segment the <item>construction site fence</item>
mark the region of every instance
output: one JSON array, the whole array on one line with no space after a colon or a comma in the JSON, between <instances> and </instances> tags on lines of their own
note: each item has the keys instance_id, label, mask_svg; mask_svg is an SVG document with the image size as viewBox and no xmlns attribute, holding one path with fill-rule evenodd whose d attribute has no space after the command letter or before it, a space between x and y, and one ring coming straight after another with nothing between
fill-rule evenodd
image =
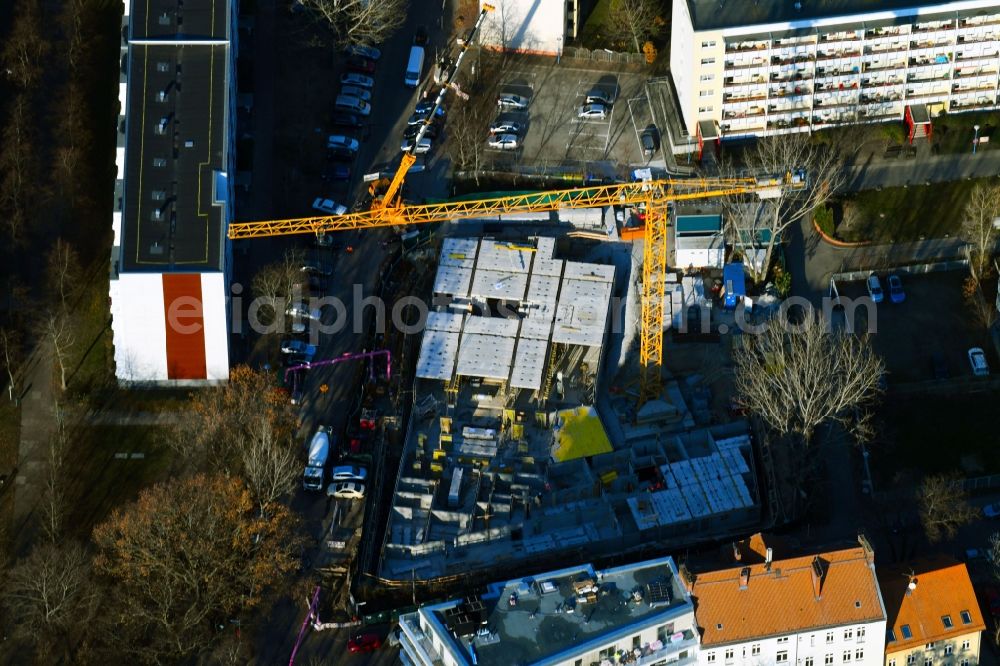
<instances>
[{"instance_id":1,"label":"construction site fence","mask_svg":"<svg viewBox=\"0 0 1000 666\"><path fill-rule=\"evenodd\" d=\"M580 47L564 47L562 55L562 60L594 62L601 63L635 65L645 66L647 63L645 55L639 53L617 52L606 49L588 49Z\"/></svg>"}]
</instances>

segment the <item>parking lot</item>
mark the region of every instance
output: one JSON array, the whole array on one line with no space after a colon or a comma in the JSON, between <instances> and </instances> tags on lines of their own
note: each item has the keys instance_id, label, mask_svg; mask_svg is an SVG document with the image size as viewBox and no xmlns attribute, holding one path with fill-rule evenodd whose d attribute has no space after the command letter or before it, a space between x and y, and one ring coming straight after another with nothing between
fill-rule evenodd
<instances>
[{"instance_id":1,"label":"parking lot","mask_svg":"<svg viewBox=\"0 0 1000 666\"><path fill-rule=\"evenodd\" d=\"M644 165L650 162L640 147L639 135L651 122L648 104L644 97L643 76L637 73L596 71L566 67L550 62L546 64L520 64L512 71L505 74L499 89L499 93L517 95L529 100L525 110L507 109L498 114L497 120L515 122L523 126L521 145L517 151L489 150L494 160L508 159L524 165L606 161L624 165ZM579 111L592 91L598 91L611 99L605 117L579 118ZM652 157L654 163L662 157L658 153Z\"/></svg>"},{"instance_id":2,"label":"parking lot","mask_svg":"<svg viewBox=\"0 0 1000 666\"><path fill-rule=\"evenodd\" d=\"M963 270L915 275L901 275L905 297L902 303L891 303L887 292L883 302L876 305L873 341L875 350L885 359L889 385L935 379L934 356L940 355L938 375L942 369L950 378L973 377L967 356L968 348L981 347L986 351L988 363L995 373L1000 368L984 328L976 323L963 299L961 286L966 274ZM838 282L838 289L843 297L857 299L869 296L864 281ZM856 331L866 330L868 321L863 308L858 308ZM887 291L886 274L879 273L882 286Z\"/></svg>"}]
</instances>

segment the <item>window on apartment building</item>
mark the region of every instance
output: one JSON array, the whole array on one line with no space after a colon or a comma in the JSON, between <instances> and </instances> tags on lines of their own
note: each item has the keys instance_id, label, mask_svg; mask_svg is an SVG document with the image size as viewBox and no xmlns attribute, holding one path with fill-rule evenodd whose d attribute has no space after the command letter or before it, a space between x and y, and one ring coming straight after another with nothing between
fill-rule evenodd
<instances>
[{"instance_id":1,"label":"window on apartment building","mask_svg":"<svg viewBox=\"0 0 1000 666\"><path fill-rule=\"evenodd\" d=\"M849 640L853 638L853 629L848 629L844 630L844 639L845 641Z\"/></svg>"},{"instance_id":2,"label":"window on apartment building","mask_svg":"<svg viewBox=\"0 0 1000 666\"><path fill-rule=\"evenodd\" d=\"M908 640L912 638L912 634L910 626L907 624L903 624L900 628L902 636L904 639Z\"/></svg>"},{"instance_id":3,"label":"window on apartment building","mask_svg":"<svg viewBox=\"0 0 1000 666\"><path fill-rule=\"evenodd\" d=\"M845 650L843 653L842 657L842 661L843 663L847 663L851 662L852 654L850 650Z\"/></svg>"},{"instance_id":4,"label":"window on apartment building","mask_svg":"<svg viewBox=\"0 0 1000 666\"><path fill-rule=\"evenodd\" d=\"M603 649L599 653L599 658L602 660L606 659L611 660L614 658L618 650L616 645L612 645Z\"/></svg>"},{"instance_id":5,"label":"window on apartment building","mask_svg":"<svg viewBox=\"0 0 1000 666\"><path fill-rule=\"evenodd\" d=\"M700 112L698 113L710 113L714 110L714 106L705 106L703 107L699 107L698 111Z\"/></svg>"},{"instance_id":6,"label":"window on apartment building","mask_svg":"<svg viewBox=\"0 0 1000 666\"><path fill-rule=\"evenodd\" d=\"M960 666L970 666L970 660L966 658L960 661Z\"/></svg>"},{"instance_id":7,"label":"window on apartment building","mask_svg":"<svg viewBox=\"0 0 1000 666\"><path fill-rule=\"evenodd\" d=\"M925 649L927 650L931 650L935 647L935 642L932 641L925 644Z\"/></svg>"},{"instance_id":8,"label":"window on apartment building","mask_svg":"<svg viewBox=\"0 0 1000 666\"><path fill-rule=\"evenodd\" d=\"M961 646L961 650L966 650L970 649L970 642L967 638L966 640L964 640Z\"/></svg>"},{"instance_id":9,"label":"window on apartment building","mask_svg":"<svg viewBox=\"0 0 1000 666\"><path fill-rule=\"evenodd\" d=\"M578 659L574 661L574 666L582 666L582 659Z\"/></svg>"},{"instance_id":10,"label":"window on apartment building","mask_svg":"<svg viewBox=\"0 0 1000 666\"><path fill-rule=\"evenodd\" d=\"M833 664L834 662L834 655L832 654L826 654L824 658L824 664L825 666L829 666Z\"/></svg>"},{"instance_id":11,"label":"window on apartment building","mask_svg":"<svg viewBox=\"0 0 1000 666\"><path fill-rule=\"evenodd\" d=\"M834 632L830 631L832 632L827 632L826 637L826 642L827 644L835 642L834 641Z\"/></svg>"},{"instance_id":12,"label":"window on apartment building","mask_svg":"<svg viewBox=\"0 0 1000 666\"><path fill-rule=\"evenodd\" d=\"M858 627L856 633L858 642L863 642L865 639L866 631L865 627Z\"/></svg>"},{"instance_id":13,"label":"window on apartment building","mask_svg":"<svg viewBox=\"0 0 1000 666\"><path fill-rule=\"evenodd\" d=\"M734 656L734 651L731 647L730 649L726 649L724 656L724 657L727 662L731 662L733 660Z\"/></svg>"},{"instance_id":14,"label":"window on apartment building","mask_svg":"<svg viewBox=\"0 0 1000 666\"><path fill-rule=\"evenodd\" d=\"M963 610L959 613L963 623L967 625L972 623L971 613L967 610Z\"/></svg>"},{"instance_id":15,"label":"window on apartment building","mask_svg":"<svg viewBox=\"0 0 1000 666\"><path fill-rule=\"evenodd\" d=\"M924 666L933 666L933 659L931 658L925 658L924 661Z\"/></svg>"},{"instance_id":16,"label":"window on apartment building","mask_svg":"<svg viewBox=\"0 0 1000 666\"><path fill-rule=\"evenodd\" d=\"M701 43L701 47L704 48L714 48L716 45L716 41L712 40L713 41L705 41Z\"/></svg>"},{"instance_id":17,"label":"window on apartment building","mask_svg":"<svg viewBox=\"0 0 1000 666\"><path fill-rule=\"evenodd\" d=\"M709 652L706 657L706 661L709 663L715 663L716 660L716 656L714 652Z\"/></svg>"},{"instance_id":18,"label":"window on apartment building","mask_svg":"<svg viewBox=\"0 0 1000 666\"><path fill-rule=\"evenodd\" d=\"M786 643L789 641L789 637L785 636L786 637L781 637L777 639L777 643L780 644Z\"/></svg>"},{"instance_id":19,"label":"window on apartment building","mask_svg":"<svg viewBox=\"0 0 1000 666\"><path fill-rule=\"evenodd\" d=\"M788 651L785 650L777 652L775 661L778 663L784 663L788 661Z\"/></svg>"},{"instance_id":20,"label":"window on apartment building","mask_svg":"<svg viewBox=\"0 0 1000 666\"><path fill-rule=\"evenodd\" d=\"M804 661L804 666L814 666L814 661L813 657L806 657Z\"/></svg>"},{"instance_id":21,"label":"window on apartment building","mask_svg":"<svg viewBox=\"0 0 1000 666\"><path fill-rule=\"evenodd\" d=\"M888 662L887 666L896 666L896 660L894 659L889 659Z\"/></svg>"},{"instance_id":22,"label":"window on apartment building","mask_svg":"<svg viewBox=\"0 0 1000 666\"><path fill-rule=\"evenodd\" d=\"M665 643L668 641L668 637L674 633L673 628L673 623L667 624L657 627L657 639Z\"/></svg>"},{"instance_id":23,"label":"window on apartment building","mask_svg":"<svg viewBox=\"0 0 1000 666\"><path fill-rule=\"evenodd\" d=\"M941 618L943 625L945 629L951 629L954 625L950 615L946 615Z\"/></svg>"},{"instance_id":24,"label":"window on apartment building","mask_svg":"<svg viewBox=\"0 0 1000 666\"><path fill-rule=\"evenodd\" d=\"M953 647L955 647L951 644L947 644L949 645L946 645L944 651L946 655L951 655L953 652Z\"/></svg>"},{"instance_id":25,"label":"window on apartment building","mask_svg":"<svg viewBox=\"0 0 1000 666\"><path fill-rule=\"evenodd\" d=\"M907 666L911 666L915 664L916 664L916 662L917 658L915 654L911 654L907 656L907 660L906 662Z\"/></svg>"},{"instance_id":26,"label":"window on apartment building","mask_svg":"<svg viewBox=\"0 0 1000 666\"><path fill-rule=\"evenodd\" d=\"M711 81L714 79L714 74L702 74L700 77L700 81L704 82Z\"/></svg>"},{"instance_id":27,"label":"window on apartment building","mask_svg":"<svg viewBox=\"0 0 1000 666\"><path fill-rule=\"evenodd\" d=\"M752 656L756 656L760 654L761 648L760 644L753 644L751 647L751 654Z\"/></svg>"},{"instance_id":28,"label":"window on apartment building","mask_svg":"<svg viewBox=\"0 0 1000 666\"><path fill-rule=\"evenodd\" d=\"M702 59L701 60L701 64L704 65L711 65L715 64L715 58L704 58Z\"/></svg>"},{"instance_id":29,"label":"window on apartment building","mask_svg":"<svg viewBox=\"0 0 1000 666\"><path fill-rule=\"evenodd\" d=\"M894 630L892 628L888 628L886 634L886 642L895 642L896 638Z\"/></svg>"},{"instance_id":30,"label":"window on apartment building","mask_svg":"<svg viewBox=\"0 0 1000 666\"><path fill-rule=\"evenodd\" d=\"M860 648L859 648L855 650L855 654L854 658L858 661L862 661L864 657L864 650Z\"/></svg>"},{"instance_id":31,"label":"window on apartment building","mask_svg":"<svg viewBox=\"0 0 1000 666\"><path fill-rule=\"evenodd\" d=\"M702 90L698 93L700 97L708 97L713 95L715 91L709 90Z\"/></svg>"}]
</instances>

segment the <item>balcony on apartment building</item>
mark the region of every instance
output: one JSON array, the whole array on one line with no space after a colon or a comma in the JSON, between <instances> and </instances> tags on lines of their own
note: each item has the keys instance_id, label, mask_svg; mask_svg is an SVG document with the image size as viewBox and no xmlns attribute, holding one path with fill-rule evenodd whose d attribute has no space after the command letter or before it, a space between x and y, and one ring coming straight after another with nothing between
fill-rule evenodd
<instances>
[{"instance_id":1,"label":"balcony on apartment building","mask_svg":"<svg viewBox=\"0 0 1000 666\"><path fill-rule=\"evenodd\" d=\"M927 56L911 57L909 60L909 67L921 67L948 64L951 62L952 53L948 53L946 54L940 54L933 56Z\"/></svg>"},{"instance_id":2,"label":"balcony on apartment building","mask_svg":"<svg viewBox=\"0 0 1000 666\"><path fill-rule=\"evenodd\" d=\"M911 29L911 34L928 34L935 33L940 31L953 30L955 27L954 21L939 21L937 22L914 24Z\"/></svg>"},{"instance_id":3,"label":"balcony on apartment building","mask_svg":"<svg viewBox=\"0 0 1000 666\"><path fill-rule=\"evenodd\" d=\"M927 100L931 98L946 98L949 94L948 88L917 89L907 89L906 94L907 101L916 100Z\"/></svg>"},{"instance_id":4,"label":"balcony on apartment building","mask_svg":"<svg viewBox=\"0 0 1000 666\"><path fill-rule=\"evenodd\" d=\"M780 118L768 121L766 125L767 129L777 129L775 130L794 128L807 126L810 123L808 117L804 116L798 116L800 117L788 118Z\"/></svg>"},{"instance_id":5,"label":"balcony on apartment building","mask_svg":"<svg viewBox=\"0 0 1000 666\"><path fill-rule=\"evenodd\" d=\"M859 68L853 65L852 66L832 67L816 67L816 80L824 79L823 80L841 77L854 76L859 73Z\"/></svg>"},{"instance_id":6,"label":"balcony on apartment building","mask_svg":"<svg viewBox=\"0 0 1000 666\"><path fill-rule=\"evenodd\" d=\"M987 92L996 90L996 82L984 81L977 84L973 83L954 83L951 90L952 94L973 93L982 91Z\"/></svg>"},{"instance_id":7,"label":"balcony on apartment building","mask_svg":"<svg viewBox=\"0 0 1000 666\"><path fill-rule=\"evenodd\" d=\"M751 41L745 41L741 42L731 42L726 44L725 53L743 53L757 51L767 50L769 46L768 41L761 41L757 42Z\"/></svg>"},{"instance_id":8,"label":"balcony on apartment building","mask_svg":"<svg viewBox=\"0 0 1000 666\"><path fill-rule=\"evenodd\" d=\"M794 85L796 86L778 87L774 87L770 88L770 97L787 98L793 98L811 94L813 90L807 85Z\"/></svg>"},{"instance_id":9,"label":"balcony on apartment building","mask_svg":"<svg viewBox=\"0 0 1000 666\"><path fill-rule=\"evenodd\" d=\"M952 46L953 43L951 39L934 39L928 40L923 40L910 41L910 51L919 51Z\"/></svg>"},{"instance_id":10,"label":"balcony on apartment building","mask_svg":"<svg viewBox=\"0 0 1000 666\"><path fill-rule=\"evenodd\" d=\"M897 37L909 34L908 26L894 26L890 27L886 27L870 29L865 32L865 40L879 40Z\"/></svg>"},{"instance_id":11,"label":"balcony on apartment building","mask_svg":"<svg viewBox=\"0 0 1000 666\"><path fill-rule=\"evenodd\" d=\"M735 104L756 101L760 101L766 99L765 91L763 90L757 93L723 93L723 104Z\"/></svg>"},{"instance_id":12,"label":"balcony on apartment building","mask_svg":"<svg viewBox=\"0 0 1000 666\"><path fill-rule=\"evenodd\" d=\"M904 41L902 42L889 42L881 44L875 44L865 47L864 54L867 56L899 52L908 50L909 46L908 42Z\"/></svg>"},{"instance_id":13,"label":"balcony on apartment building","mask_svg":"<svg viewBox=\"0 0 1000 666\"><path fill-rule=\"evenodd\" d=\"M883 87L898 86L904 84L904 81L902 77L886 77L882 78L868 78L862 79L862 86L866 88Z\"/></svg>"},{"instance_id":14,"label":"balcony on apartment building","mask_svg":"<svg viewBox=\"0 0 1000 666\"><path fill-rule=\"evenodd\" d=\"M854 112L847 112L845 113L832 113L820 115L813 115L811 121L814 126L819 126L853 122L856 120L856 116Z\"/></svg>"},{"instance_id":15,"label":"balcony on apartment building","mask_svg":"<svg viewBox=\"0 0 1000 666\"><path fill-rule=\"evenodd\" d=\"M738 79L735 77L724 77L724 87L748 86L761 85L766 83L766 78L762 75L758 74L751 77L741 77Z\"/></svg>"},{"instance_id":16,"label":"balcony on apartment building","mask_svg":"<svg viewBox=\"0 0 1000 666\"><path fill-rule=\"evenodd\" d=\"M903 114L903 110L901 106L897 108L858 109L857 118L858 122L871 121L879 121L889 119L901 119Z\"/></svg>"},{"instance_id":17,"label":"balcony on apartment building","mask_svg":"<svg viewBox=\"0 0 1000 666\"><path fill-rule=\"evenodd\" d=\"M861 49L841 49L843 50L822 51L818 51L816 57L817 61L824 60L828 60L859 57L861 54Z\"/></svg>"},{"instance_id":18,"label":"balcony on apartment building","mask_svg":"<svg viewBox=\"0 0 1000 666\"><path fill-rule=\"evenodd\" d=\"M764 107L760 106L754 106L746 109L726 110L723 111L723 119L730 120L763 116L765 112Z\"/></svg>"},{"instance_id":19,"label":"balcony on apartment building","mask_svg":"<svg viewBox=\"0 0 1000 666\"><path fill-rule=\"evenodd\" d=\"M813 61L813 56L806 54L797 54L793 56L772 56L771 61L771 66L779 66L799 64Z\"/></svg>"},{"instance_id":20,"label":"balcony on apartment building","mask_svg":"<svg viewBox=\"0 0 1000 666\"><path fill-rule=\"evenodd\" d=\"M725 63L725 70L742 70L769 66L766 58L761 57L757 57L752 59L744 61L745 60L727 61Z\"/></svg>"},{"instance_id":21,"label":"balcony on apartment building","mask_svg":"<svg viewBox=\"0 0 1000 666\"><path fill-rule=\"evenodd\" d=\"M827 92L849 91L858 88L858 83L855 79L850 81L843 81L836 83L820 83L816 85L816 90L817 94Z\"/></svg>"},{"instance_id":22,"label":"balcony on apartment building","mask_svg":"<svg viewBox=\"0 0 1000 666\"><path fill-rule=\"evenodd\" d=\"M859 39L859 34L855 31L842 31L844 32L822 34L819 38L819 44L825 45L834 44L841 42L853 42Z\"/></svg>"},{"instance_id":23,"label":"balcony on apartment building","mask_svg":"<svg viewBox=\"0 0 1000 666\"><path fill-rule=\"evenodd\" d=\"M797 70L782 73L774 72L770 74L770 83L782 83L812 80L813 76L811 72L803 70Z\"/></svg>"},{"instance_id":24,"label":"balcony on apartment building","mask_svg":"<svg viewBox=\"0 0 1000 666\"><path fill-rule=\"evenodd\" d=\"M983 16L961 19L959 23L959 29L996 25L1000 25L1000 15L991 15L989 16Z\"/></svg>"},{"instance_id":25,"label":"balcony on apartment building","mask_svg":"<svg viewBox=\"0 0 1000 666\"><path fill-rule=\"evenodd\" d=\"M945 81L950 79L950 74L947 72L936 74L907 74L907 83L912 84L916 84L940 81Z\"/></svg>"},{"instance_id":26,"label":"balcony on apartment building","mask_svg":"<svg viewBox=\"0 0 1000 666\"><path fill-rule=\"evenodd\" d=\"M988 33L981 33L966 35L961 33L958 37L958 44L969 44L994 42L1000 39L1000 33L994 32Z\"/></svg>"},{"instance_id":27,"label":"balcony on apartment building","mask_svg":"<svg viewBox=\"0 0 1000 666\"><path fill-rule=\"evenodd\" d=\"M768 104L768 116L772 116L783 115L806 112L810 111L811 108L809 104L796 104L788 105Z\"/></svg>"},{"instance_id":28,"label":"balcony on apartment building","mask_svg":"<svg viewBox=\"0 0 1000 666\"><path fill-rule=\"evenodd\" d=\"M875 94L867 93L862 93L859 99L859 103L864 105L881 104L900 101L904 98L901 93L894 92L890 93L879 93Z\"/></svg>"},{"instance_id":29,"label":"balcony on apartment building","mask_svg":"<svg viewBox=\"0 0 1000 666\"><path fill-rule=\"evenodd\" d=\"M859 102L859 98L851 96L839 96L837 97L824 99L816 98L813 104L815 109L832 109L857 106Z\"/></svg>"},{"instance_id":30,"label":"balcony on apartment building","mask_svg":"<svg viewBox=\"0 0 1000 666\"><path fill-rule=\"evenodd\" d=\"M988 68L967 68L963 69L955 70L953 78L958 79L964 79L978 77L991 77L995 78L997 75L997 70Z\"/></svg>"},{"instance_id":31,"label":"balcony on apartment building","mask_svg":"<svg viewBox=\"0 0 1000 666\"><path fill-rule=\"evenodd\" d=\"M964 110L968 110L980 108L987 108L996 106L996 100L995 96L982 96L972 99L964 99L952 100L950 104L950 110L954 110L959 109Z\"/></svg>"},{"instance_id":32,"label":"balcony on apartment building","mask_svg":"<svg viewBox=\"0 0 1000 666\"><path fill-rule=\"evenodd\" d=\"M995 58L997 54L996 50L984 53L980 51L964 52L959 52L956 56L956 62L960 61L964 63L967 62Z\"/></svg>"},{"instance_id":33,"label":"balcony on apartment building","mask_svg":"<svg viewBox=\"0 0 1000 666\"><path fill-rule=\"evenodd\" d=\"M879 60L881 61L867 62L863 63L863 71L868 72L884 70L902 70L906 68L906 62L902 60Z\"/></svg>"}]
</instances>

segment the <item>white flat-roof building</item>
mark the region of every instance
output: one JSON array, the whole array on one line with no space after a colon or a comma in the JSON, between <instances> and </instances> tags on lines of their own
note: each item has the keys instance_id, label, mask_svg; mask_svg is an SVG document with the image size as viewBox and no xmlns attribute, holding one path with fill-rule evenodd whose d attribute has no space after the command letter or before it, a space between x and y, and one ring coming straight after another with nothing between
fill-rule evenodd
<instances>
[{"instance_id":1,"label":"white flat-roof building","mask_svg":"<svg viewBox=\"0 0 1000 666\"><path fill-rule=\"evenodd\" d=\"M428 605L399 618L402 663L423 666L507 666L511 664L565 666L598 663L666 664L685 666L696 663L698 637L691 598L679 581L677 569L671 557L666 557L612 569L596 570L589 564L488 585L485 594Z\"/></svg>"},{"instance_id":2,"label":"white flat-roof building","mask_svg":"<svg viewBox=\"0 0 1000 666\"><path fill-rule=\"evenodd\" d=\"M809 131L838 124L907 120L911 138L922 135L928 114L997 108L1000 37L1000 2L984 0L922 2L918 0L813 0L751 3L735 0L673 0L670 69L685 127L700 140Z\"/></svg>"},{"instance_id":3,"label":"white flat-roof building","mask_svg":"<svg viewBox=\"0 0 1000 666\"><path fill-rule=\"evenodd\" d=\"M538 55L558 56L562 54L564 43L576 38L580 22L580 4L578 0L494 0L489 3L495 8L488 16L483 26L480 39L482 44L493 49Z\"/></svg>"}]
</instances>

